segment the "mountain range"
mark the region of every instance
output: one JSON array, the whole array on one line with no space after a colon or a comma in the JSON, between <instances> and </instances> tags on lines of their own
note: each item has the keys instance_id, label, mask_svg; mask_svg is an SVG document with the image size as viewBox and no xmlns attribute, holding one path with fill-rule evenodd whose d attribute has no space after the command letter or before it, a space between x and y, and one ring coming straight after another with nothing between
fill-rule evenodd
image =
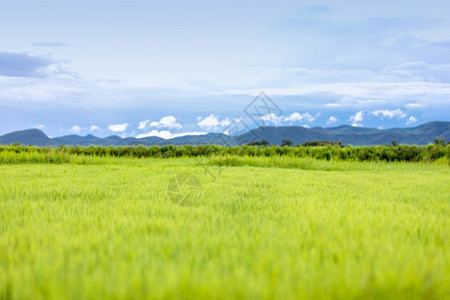
<instances>
[{"instance_id":1,"label":"mountain range","mask_svg":"<svg viewBox=\"0 0 450 300\"><path fill-rule=\"evenodd\" d=\"M189 144L196 145L201 144L234 145L246 144L255 141L266 140L272 145L280 145L284 139L292 141L294 145L301 144L311 141L325 140L330 141L341 141L346 145L367 145L390 144L394 140L399 144L408 144L425 145L434 142L434 138L442 138L446 141L450 141L450 122L431 122L416 127L384 129L354 127L346 125L337 127L325 128L320 127L306 128L298 126L260 127L237 136L230 136L220 133L210 133L203 135L189 135L168 139L156 137L137 138L131 137L124 138L114 135L102 138L91 135L84 136L72 135L50 138L39 129L31 129L13 132L0 136L0 145L6 145L14 143L18 143L26 145L43 146L74 145L88 146L93 145L113 146L136 145L182 145Z\"/></svg>"}]
</instances>

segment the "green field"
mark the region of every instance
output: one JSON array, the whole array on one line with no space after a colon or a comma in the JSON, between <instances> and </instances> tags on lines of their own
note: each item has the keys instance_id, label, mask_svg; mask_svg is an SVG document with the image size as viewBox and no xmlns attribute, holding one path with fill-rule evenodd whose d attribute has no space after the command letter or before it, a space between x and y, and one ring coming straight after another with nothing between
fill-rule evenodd
<instances>
[{"instance_id":1,"label":"green field","mask_svg":"<svg viewBox=\"0 0 450 300\"><path fill-rule=\"evenodd\" d=\"M259 157L233 157L213 159L208 166L198 158L139 159L103 157L69 164L0 164L0 299L88 299L115 298L292 298L375 298L438 299L450 297L450 170L447 164L415 163L337 162L308 159ZM195 201L177 205L169 198L168 185L173 177L186 172L198 179L201 193ZM185 186L181 194L190 193Z\"/></svg>"}]
</instances>

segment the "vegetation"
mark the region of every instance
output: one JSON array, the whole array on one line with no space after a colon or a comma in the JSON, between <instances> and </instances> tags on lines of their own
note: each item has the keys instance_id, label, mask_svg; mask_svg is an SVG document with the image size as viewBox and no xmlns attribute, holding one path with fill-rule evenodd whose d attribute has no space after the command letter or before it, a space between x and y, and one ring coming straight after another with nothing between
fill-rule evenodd
<instances>
[{"instance_id":1,"label":"vegetation","mask_svg":"<svg viewBox=\"0 0 450 300\"><path fill-rule=\"evenodd\" d=\"M263 139L264 140L250 142L248 145L251 146L269 146L270 144L267 140Z\"/></svg>"},{"instance_id":2,"label":"vegetation","mask_svg":"<svg viewBox=\"0 0 450 300\"><path fill-rule=\"evenodd\" d=\"M435 163L381 162L315 159L310 156L298 157L289 154L265 155L266 151L324 151L330 153L347 149L320 147L241 147L228 149L211 147L125 148L36 148L11 146L1 149L0 183L0 299L205 298L277 298L281 299L326 298L340 299L373 298L438 299L448 297L450 290L450 234L448 230L449 202L449 166ZM190 207L177 206L168 199L167 187L172 178L181 173L188 173L198 178L202 191L199 200ZM26 162L56 159L65 164L16 164L5 164L8 155ZM182 151L193 151L188 155L209 154L208 165L197 157L172 158L168 156L183 155ZM147 153L162 159L137 159ZM240 154L214 155L226 150ZM205 171L205 167L217 176L215 181ZM431 153L427 146L418 150ZM244 155L240 151L256 151ZM396 148L385 147L395 153ZM354 147L349 153L358 153ZM106 151L97 157L97 151Z\"/></svg>"},{"instance_id":3,"label":"vegetation","mask_svg":"<svg viewBox=\"0 0 450 300\"><path fill-rule=\"evenodd\" d=\"M335 146L344 147L343 142L341 141L334 142L330 141L311 141L303 144L301 145L306 147L309 146ZM393 145L396 146L398 145Z\"/></svg>"},{"instance_id":4,"label":"vegetation","mask_svg":"<svg viewBox=\"0 0 450 300\"><path fill-rule=\"evenodd\" d=\"M404 145L392 146L370 146L356 147L335 145L321 146L316 145L291 147L287 146L252 146L248 145L229 147L213 145L155 146L91 146L87 147L77 146L41 147L13 145L7 146L0 146L0 163L37 162L65 163L72 162L85 163L101 161L105 157L153 158L194 157L230 156L271 157L278 156L300 158L307 158L344 161L380 161L393 162L397 161L416 162L432 162L438 160L450 161L450 146L438 140L435 144L431 144L427 146Z\"/></svg>"},{"instance_id":5,"label":"vegetation","mask_svg":"<svg viewBox=\"0 0 450 300\"><path fill-rule=\"evenodd\" d=\"M281 144L281 147L289 146L287 147L293 146L293 142L292 141L288 139L284 139Z\"/></svg>"}]
</instances>

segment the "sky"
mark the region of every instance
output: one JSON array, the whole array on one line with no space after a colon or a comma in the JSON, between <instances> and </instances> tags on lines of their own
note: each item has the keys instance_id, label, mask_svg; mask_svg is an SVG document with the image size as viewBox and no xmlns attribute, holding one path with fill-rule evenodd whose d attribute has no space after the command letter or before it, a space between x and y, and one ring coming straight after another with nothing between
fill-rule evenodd
<instances>
[{"instance_id":1,"label":"sky","mask_svg":"<svg viewBox=\"0 0 450 300\"><path fill-rule=\"evenodd\" d=\"M117 1L28 1L3 1L0 13L0 135L16 130L39 128L52 137L74 134L83 135L135 137L156 136L170 138L182 135L215 132L233 133L234 123L244 130L264 125L277 126L332 127L343 125L377 128L411 127L432 121L450 121L450 2L446 0L395 0L363 1L359 0L299 1L139 1L133 0Z\"/></svg>"}]
</instances>

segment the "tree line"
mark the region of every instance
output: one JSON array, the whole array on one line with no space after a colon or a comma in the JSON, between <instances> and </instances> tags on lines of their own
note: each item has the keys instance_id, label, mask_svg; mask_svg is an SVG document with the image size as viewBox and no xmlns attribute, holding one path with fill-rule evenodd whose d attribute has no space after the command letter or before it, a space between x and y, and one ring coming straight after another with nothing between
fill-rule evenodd
<instances>
[{"instance_id":1,"label":"tree line","mask_svg":"<svg viewBox=\"0 0 450 300\"><path fill-rule=\"evenodd\" d=\"M430 144L426 146L408 145L396 145L360 146L344 146L340 143L325 144L321 142L310 142L303 145L293 146L287 145L283 146L245 145L229 147L216 145L188 145L176 146L172 145L158 146L145 146L141 145L135 146L71 146L45 147L27 146L16 144L12 144L8 146L0 146L0 155L27 154L41 154L49 156L53 155L61 157L65 155L74 156L115 157L148 158L197 157L202 156L206 157L219 156L286 156L303 158L308 157L317 159L332 160L373 161L409 161L413 162L426 161L433 161L445 157L450 160L450 145L441 140L436 140L434 144Z\"/></svg>"}]
</instances>

